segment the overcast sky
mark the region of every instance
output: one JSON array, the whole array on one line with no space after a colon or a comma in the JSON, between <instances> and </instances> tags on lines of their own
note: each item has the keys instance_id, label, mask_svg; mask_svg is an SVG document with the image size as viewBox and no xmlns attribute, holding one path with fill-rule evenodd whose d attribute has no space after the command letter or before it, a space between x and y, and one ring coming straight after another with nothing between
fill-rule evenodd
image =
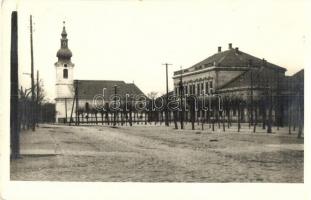
<instances>
[{"instance_id":1,"label":"overcast sky","mask_svg":"<svg viewBox=\"0 0 311 200\"><path fill-rule=\"evenodd\" d=\"M123 80L127 82L133 82L144 92L156 91L160 93L165 93L165 68L162 64L166 62L173 64L169 69L169 88L173 89L172 78L173 72L181 67L186 68L198 62L215 53L218 46L222 46L223 50L228 49L228 43L233 43L233 47L238 47L242 51L246 52L288 69L287 75L291 75L304 67L306 43L310 40L306 36L310 29L307 25L306 9L303 1L286 0L272 1L255 1L241 0L219 1L152 1L148 0L132 1L67 1L63 4L59 1L41 3L26 1L21 1L16 5L8 5L12 8L16 7L19 12L19 49L20 79L23 86L28 87L30 83L30 76L21 74L30 72L29 15L33 14L34 30L34 60L35 70L39 70L48 96L51 100L55 98L55 69L54 64L57 60L56 53L59 48L63 21L66 21L66 26L69 42L69 47L73 53L72 61L75 65L74 72L75 79L102 80Z\"/></svg>"}]
</instances>

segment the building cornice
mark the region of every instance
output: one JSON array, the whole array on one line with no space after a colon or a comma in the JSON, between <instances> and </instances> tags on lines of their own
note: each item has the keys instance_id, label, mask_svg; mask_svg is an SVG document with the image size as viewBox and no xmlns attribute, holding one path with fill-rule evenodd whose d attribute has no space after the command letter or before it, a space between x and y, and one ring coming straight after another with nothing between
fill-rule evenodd
<instances>
[{"instance_id":1,"label":"building cornice","mask_svg":"<svg viewBox=\"0 0 311 200\"><path fill-rule=\"evenodd\" d=\"M176 79L181 77L179 76L185 77L193 75L202 73L210 71L244 71L249 69L249 67L219 67L213 66L211 67L210 67L203 69L195 71L183 73L183 74L176 75L171 78Z\"/></svg>"}]
</instances>

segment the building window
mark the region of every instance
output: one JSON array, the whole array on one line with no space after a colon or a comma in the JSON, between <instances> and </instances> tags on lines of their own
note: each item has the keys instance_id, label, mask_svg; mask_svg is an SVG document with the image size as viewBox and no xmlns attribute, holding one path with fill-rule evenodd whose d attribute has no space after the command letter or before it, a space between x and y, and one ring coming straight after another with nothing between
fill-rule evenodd
<instances>
[{"instance_id":1,"label":"building window","mask_svg":"<svg viewBox=\"0 0 311 200\"><path fill-rule=\"evenodd\" d=\"M177 91L178 91L176 86L175 89L175 94L177 97Z\"/></svg>"},{"instance_id":2,"label":"building window","mask_svg":"<svg viewBox=\"0 0 311 200\"><path fill-rule=\"evenodd\" d=\"M210 86L211 90L213 87L213 83L214 82L210 81Z\"/></svg>"},{"instance_id":3,"label":"building window","mask_svg":"<svg viewBox=\"0 0 311 200\"><path fill-rule=\"evenodd\" d=\"M202 95L204 90L204 85L205 84L201 83L201 89Z\"/></svg>"},{"instance_id":4,"label":"building window","mask_svg":"<svg viewBox=\"0 0 311 200\"><path fill-rule=\"evenodd\" d=\"M198 82L197 87L197 95L200 95L200 84Z\"/></svg>"},{"instance_id":5,"label":"building window","mask_svg":"<svg viewBox=\"0 0 311 200\"><path fill-rule=\"evenodd\" d=\"M64 64L64 67L67 67L67 64Z\"/></svg>"},{"instance_id":6,"label":"building window","mask_svg":"<svg viewBox=\"0 0 311 200\"><path fill-rule=\"evenodd\" d=\"M205 89L207 90L205 90L208 95L209 93L209 83L207 81L205 84Z\"/></svg>"},{"instance_id":7,"label":"building window","mask_svg":"<svg viewBox=\"0 0 311 200\"><path fill-rule=\"evenodd\" d=\"M68 69L63 69L63 78L67 79L68 77Z\"/></svg>"}]
</instances>

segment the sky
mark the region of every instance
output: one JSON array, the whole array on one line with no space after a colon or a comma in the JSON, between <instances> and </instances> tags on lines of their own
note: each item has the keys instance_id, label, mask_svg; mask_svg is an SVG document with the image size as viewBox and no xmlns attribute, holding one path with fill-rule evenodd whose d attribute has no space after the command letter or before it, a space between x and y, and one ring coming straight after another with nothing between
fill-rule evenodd
<instances>
[{"instance_id":1,"label":"sky","mask_svg":"<svg viewBox=\"0 0 311 200\"><path fill-rule=\"evenodd\" d=\"M65 21L69 40L68 44L73 54L72 61L75 65L74 72L74 79L97 80L123 80L127 82L133 82L146 94L153 91L163 94L166 90L164 62L170 63L169 70L169 90L173 89L172 75L174 71L191 66L217 52L217 47L221 46L223 50L227 50L229 42L243 51L288 69L286 75L291 75L303 68L306 62L306 48L310 41L307 35L311 32L307 16L306 1L299 0L251 1L243 0L195 1L179 1L175 0L161 1L142 0L114 1L110 0L96 1L25 1L21 0L15 3L4 1L1 6L6 12L4 19L10 20L8 13L9 9L17 9L19 24L19 74L20 82L23 87L30 87L30 76L26 74L30 72L30 55L29 14L33 15L34 29L33 37L34 45L34 64L35 70L39 70L47 97L52 101L55 97L55 68L54 64L57 60L56 53L59 48L63 21ZM10 23L5 24L8 31ZM9 31L4 35L8 36Z\"/></svg>"}]
</instances>

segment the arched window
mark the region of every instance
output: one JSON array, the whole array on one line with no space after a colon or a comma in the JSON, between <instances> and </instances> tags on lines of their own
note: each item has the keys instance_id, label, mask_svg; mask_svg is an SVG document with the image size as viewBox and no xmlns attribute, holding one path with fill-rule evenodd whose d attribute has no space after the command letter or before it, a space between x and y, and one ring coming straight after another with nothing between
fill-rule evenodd
<instances>
[{"instance_id":1,"label":"arched window","mask_svg":"<svg viewBox=\"0 0 311 200\"><path fill-rule=\"evenodd\" d=\"M63 78L67 79L68 77L68 69L63 69Z\"/></svg>"}]
</instances>

